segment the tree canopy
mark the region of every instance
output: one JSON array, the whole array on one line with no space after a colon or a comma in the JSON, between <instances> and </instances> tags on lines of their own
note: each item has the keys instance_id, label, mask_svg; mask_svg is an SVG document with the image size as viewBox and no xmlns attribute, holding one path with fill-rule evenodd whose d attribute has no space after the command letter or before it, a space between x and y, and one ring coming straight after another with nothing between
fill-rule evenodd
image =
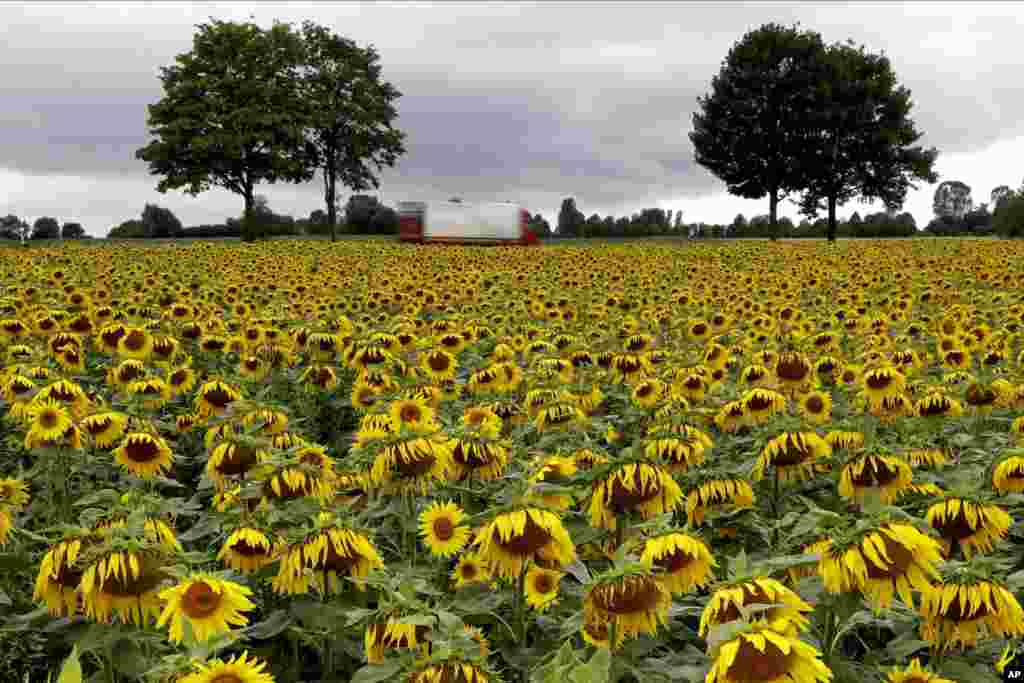
<instances>
[{"instance_id":1,"label":"tree canopy","mask_svg":"<svg viewBox=\"0 0 1024 683\"><path fill-rule=\"evenodd\" d=\"M332 240L336 238L337 182L357 192L380 188L377 174L384 166L393 166L405 150L403 143L406 135L393 126L398 115L393 102L402 95L392 84L382 80L378 54L373 46L362 48L350 40L333 34L326 28L307 21L302 26L304 56L299 69L302 99L312 105L307 111L306 134L314 165L321 171L324 183L324 196Z\"/></svg>"},{"instance_id":2,"label":"tree canopy","mask_svg":"<svg viewBox=\"0 0 1024 683\"><path fill-rule=\"evenodd\" d=\"M305 113L298 85L297 70L303 56L302 40L287 24L276 23L267 31L252 23L237 23L216 20L197 26L192 51L176 56L176 64L161 69L164 97L148 108L148 129L155 139L136 152L136 157L149 163L150 174L162 176L156 190L181 189L194 196L216 185L242 196L245 208L244 240L256 238L251 228L255 186L261 182L306 182L314 176L304 139Z\"/></svg>"},{"instance_id":3,"label":"tree canopy","mask_svg":"<svg viewBox=\"0 0 1024 683\"><path fill-rule=\"evenodd\" d=\"M769 198L769 216L773 230L777 223L777 206L780 199L806 186L797 160L803 155L797 145L809 136L799 134L799 128L807 123L814 77L824 48L819 34L773 24L768 24L746 34L730 50L720 71L712 80L710 94L698 99L699 109L693 116L693 131L688 135L695 149L696 161L726 183L730 194L751 199Z\"/></svg>"}]
</instances>

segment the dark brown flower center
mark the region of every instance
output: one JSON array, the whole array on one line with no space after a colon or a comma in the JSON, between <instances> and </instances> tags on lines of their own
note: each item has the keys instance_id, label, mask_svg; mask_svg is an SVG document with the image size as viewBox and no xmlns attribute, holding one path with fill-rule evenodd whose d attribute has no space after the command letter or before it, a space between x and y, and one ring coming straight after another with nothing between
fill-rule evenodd
<instances>
[{"instance_id":1,"label":"dark brown flower center","mask_svg":"<svg viewBox=\"0 0 1024 683\"><path fill-rule=\"evenodd\" d=\"M437 539L441 541L447 541L453 538L455 534L455 526L450 518L444 517L434 520L432 526L433 532Z\"/></svg>"},{"instance_id":2,"label":"dark brown flower center","mask_svg":"<svg viewBox=\"0 0 1024 683\"><path fill-rule=\"evenodd\" d=\"M208 584L202 581L191 584L182 597L181 606L182 611L191 619L200 619L208 617L216 612L222 601L222 597Z\"/></svg>"},{"instance_id":3,"label":"dark brown flower center","mask_svg":"<svg viewBox=\"0 0 1024 683\"><path fill-rule=\"evenodd\" d=\"M149 438L132 438L126 443L123 451L126 457L133 462L140 463L146 463L151 462L157 459L161 456L161 450L156 442Z\"/></svg>"},{"instance_id":4,"label":"dark brown flower center","mask_svg":"<svg viewBox=\"0 0 1024 683\"><path fill-rule=\"evenodd\" d=\"M131 351L136 351L144 347L147 337L143 331L139 330L132 330L123 339L124 346Z\"/></svg>"},{"instance_id":5,"label":"dark brown flower center","mask_svg":"<svg viewBox=\"0 0 1024 683\"><path fill-rule=\"evenodd\" d=\"M758 650L753 643L743 639L727 674L730 680L743 681L767 681L782 680L790 670L789 656L771 641L765 641L764 651Z\"/></svg>"},{"instance_id":6,"label":"dark brown flower center","mask_svg":"<svg viewBox=\"0 0 1024 683\"><path fill-rule=\"evenodd\" d=\"M594 603L598 608L616 615L630 615L653 610L657 607L660 595L654 580L649 578L627 579L621 583L602 585L595 589Z\"/></svg>"},{"instance_id":7,"label":"dark brown flower center","mask_svg":"<svg viewBox=\"0 0 1024 683\"><path fill-rule=\"evenodd\" d=\"M894 579L903 575L914 560L914 553L905 546L888 538L885 538L885 556L890 560L887 568L878 567L869 559L865 557L868 577L872 579Z\"/></svg>"},{"instance_id":8,"label":"dark brown flower center","mask_svg":"<svg viewBox=\"0 0 1024 683\"><path fill-rule=\"evenodd\" d=\"M545 572L535 575L533 582L533 587L536 592L542 594L547 594L552 592L555 587L553 577L549 574Z\"/></svg>"},{"instance_id":9,"label":"dark brown flower center","mask_svg":"<svg viewBox=\"0 0 1024 683\"><path fill-rule=\"evenodd\" d=\"M535 522L532 516L527 513L527 520L522 533L511 537L507 541L503 541L498 529L494 528L492 539L507 553L521 557L528 557L533 555L552 540L552 535L546 530Z\"/></svg>"}]
</instances>

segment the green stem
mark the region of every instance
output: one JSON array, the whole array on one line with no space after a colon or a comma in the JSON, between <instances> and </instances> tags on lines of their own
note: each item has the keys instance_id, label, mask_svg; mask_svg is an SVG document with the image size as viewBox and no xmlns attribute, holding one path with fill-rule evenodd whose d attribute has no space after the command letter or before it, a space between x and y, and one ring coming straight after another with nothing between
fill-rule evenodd
<instances>
[{"instance_id":1,"label":"green stem","mask_svg":"<svg viewBox=\"0 0 1024 683\"><path fill-rule=\"evenodd\" d=\"M529 560L524 564L517 581L516 595L514 605L518 630L517 643L521 652L526 647L527 627L525 596L526 577L528 570ZM529 671L528 667L525 663L521 670L521 677L522 683L528 683Z\"/></svg>"},{"instance_id":2,"label":"green stem","mask_svg":"<svg viewBox=\"0 0 1024 683\"><path fill-rule=\"evenodd\" d=\"M823 660L827 667L830 663L833 649L835 635L834 631L835 621L835 616L834 612L831 608L826 611L825 620L824 636L823 645Z\"/></svg>"},{"instance_id":3,"label":"green stem","mask_svg":"<svg viewBox=\"0 0 1024 683\"><path fill-rule=\"evenodd\" d=\"M773 467L773 486L772 501L771 501L773 517L776 524L773 528L772 533L772 540L771 544L774 549L778 541L778 530L777 523L780 518L780 477L778 467Z\"/></svg>"}]
</instances>

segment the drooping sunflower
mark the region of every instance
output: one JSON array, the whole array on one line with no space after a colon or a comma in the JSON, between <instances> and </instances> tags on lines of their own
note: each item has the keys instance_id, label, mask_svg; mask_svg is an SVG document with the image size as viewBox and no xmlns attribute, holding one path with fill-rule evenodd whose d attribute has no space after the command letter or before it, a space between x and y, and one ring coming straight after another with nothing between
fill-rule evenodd
<instances>
[{"instance_id":1,"label":"drooping sunflower","mask_svg":"<svg viewBox=\"0 0 1024 683\"><path fill-rule=\"evenodd\" d=\"M933 417L957 417L963 414L963 409L959 402L940 391L932 391L921 398L914 404L914 411L918 416L930 418Z\"/></svg>"},{"instance_id":2,"label":"drooping sunflower","mask_svg":"<svg viewBox=\"0 0 1024 683\"><path fill-rule=\"evenodd\" d=\"M862 432L840 431L833 431L826 434L825 440L833 450L837 450L844 449L850 451L858 450L864 446L864 436Z\"/></svg>"},{"instance_id":3,"label":"drooping sunflower","mask_svg":"<svg viewBox=\"0 0 1024 683\"><path fill-rule=\"evenodd\" d=\"M714 418L714 422L722 432L729 433L734 433L740 431L746 427L746 421L747 413L745 404L741 399L729 402L722 406Z\"/></svg>"},{"instance_id":4,"label":"drooping sunflower","mask_svg":"<svg viewBox=\"0 0 1024 683\"><path fill-rule=\"evenodd\" d=\"M803 354L797 353L784 353L779 356L775 366L775 375L783 390L793 394L797 393L802 388L813 378L813 366Z\"/></svg>"},{"instance_id":5,"label":"drooping sunflower","mask_svg":"<svg viewBox=\"0 0 1024 683\"><path fill-rule=\"evenodd\" d=\"M215 415L220 416L224 414L230 404L242 397L241 392L236 388L225 382L217 380L212 380L202 385L198 391L195 402L195 410L203 419Z\"/></svg>"},{"instance_id":6,"label":"drooping sunflower","mask_svg":"<svg viewBox=\"0 0 1024 683\"><path fill-rule=\"evenodd\" d=\"M533 559L541 560L549 565L560 566L572 563L576 558L575 548L559 517L551 511L529 507L499 514L478 531L473 543L478 549L481 559L487 563L490 573L504 577L517 577L521 574L524 563Z\"/></svg>"},{"instance_id":7,"label":"drooping sunflower","mask_svg":"<svg viewBox=\"0 0 1024 683\"><path fill-rule=\"evenodd\" d=\"M898 457L883 453L857 454L844 466L841 472L838 492L844 499L862 502L868 495L878 495L883 504L891 504L911 483L913 475L910 465Z\"/></svg>"},{"instance_id":8,"label":"drooping sunflower","mask_svg":"<svg viewBox=\"0 0 1024 683\"><path fill-rule=\"evenodd\" d=\"M157 618L163 608L158 594L160 584L169 576L164 568L167 558L151 552L133 551L107 551L85 568L79 587L85 615L96 622L107 623L115 612L122 622L144 625Z\"/></svg>"},{"instance_id":9,"label":"drooping sunflower","mask_svg":"<svg viewBox=\"0 0 1024 683\"><path fill-rule=\"evenodd\" d=\"M559 583L564 573L556 570L546 569L536 565L531 565L526 574L524 585L524 590L526 603L541 613L557 603L559 592Z\"/></svg>"},{"instance_id":10,"label":"drooping sunflower","mask_svg":"<svg viewBox=\"0 0 1024 683\"><path fill-rule=\"evenodd\" d=\"M730 623L742 618L741 608L747 608L752 605L775 605L753 615L756 619L760 619L772 624L776 629L794 635L809 628L810 623L806 616L814 609L798 595L778 581L766 576L753 576L745 579L736 580L723 584L714 591L701 615L698 634L704 638L712 627Z\"/></svg>"},{"instance_id":11,"label":"drooping sunflower","mask_svg":"<svg viewBox=\"0 0 1024 683\"><path fill-rule=\"evenodd\" d=\"M649 430L650 435L645 441L644 454L653 462L663 460L671 473L676 473L704 463L707 451L713 446L713 441L708 434L692 426L679 424L675 427L658 425L654 425Z\"/></svg>"},{"instance_id":12,"label":"drooping sunflower","mask_svg":"<svg viewBox=\"0 0 1024 683\"><path fill-rule=\"evenodd\" d=\"M947 463L949 457L946 451L940 448L913 448L905 452L905 457L912 464L918 467L937 467Z\"/></svg>"},{"instance_id":13,"label":"drooping sunflower","mask_svg":"<svg viewBox=\"0 0 1024 683\"><path fill-rule=\"evenodd\" d=\"M144 479L148 479L165 474L171 467L173 463L173 453L163 438L144 432L134 432L126 435L113 452L114 460L134 475Z\"/></svg>"},{"instance_id":14,"label":"drooping sunflower","mask_svg":"<svg viewBox=\"0 0 1024 683\"><path fill-rule=\"evenodd\" d=\"M653 577L660 582L672 593L685 593L707 584L711 577L712 569L717 563L708 547L701 539L682 532L669 532L646 540L639 560L653 572Z\"/></svg>"},{"instance_id":15,"label":"drooping sunflower","mask_svg":"<svg viewBox=\"0 0 1024 683\"><path fill-rule=\"evenodd\" d=\"M137 327L124 328L124 332L119 338L117 344L117 351L127 358L145 360L152 353L153 343L153 336L143 328Z\"/></svg>"},{"instance_id":16,"label":"drooping sunflower","mask_svg":"<svg viewBox=\"0 0 1024 683\"><path fill-rule=\"evenodd\" d=\"M398 618L390 618L385 621L369 624L366 628L364 635L364 648L368 663L376 664L384 661L386 651L396 649L415 649L421 645L425 653L430 643L424 640L430 630L428 626L404 623Z\"/></svg>"},{"instance_id":17,"label":"drooping sunflower","mask_svg":"<svg viewBox=\"0 0 1024 683\"><path fill-rule=\"evenodd\" d=\"M271 584L276 592L287 594L307 593L310 577L306 570L311 570L312 578L321 594L337 594L344 588L341 577L353 577L357 588L362 589L362 583L357 580L368 575L371 570L382 568L384 563L369 537L359 531L334 524L330 526L330 515L321 512L320 522L321 528L303 541L284 550L282 554L279 572Z\"/></svg>"},{"instance_id":18,"label":"drooping sunflower","mask_svg":"<svg viewBox=\"0 0 1024 683\"><path fill-rule=\"evenodd\" d=\"M595 482L589 508L590 522L593 527L613 530L617 528L617 515L636 511L645 519L672 511L682 503L683 494L678 484L664 466L642 462L623 464L611 470L600 480Z\"/></svg>"},{"instance_id":19,"label":"drooping sunflower","mask_svg":"<svg viewBox=\"0 0 1024 683\"><path fill-rule=\"evenodd\" d=\"M218 554L217 559L223 562L229 567L243 574L254 573L274 560L273 545L269 537L261 530L251 527L241 527L233 531L228 537L222 546Z\"/></svg>"},{"instance_id":20,"label":"drooping sunflower","mask_svg":"<svg viewBox=\"0 0 1024 683\"><path fill-rule=\"evenodd\" d=\"M66 617L76 615L79 605L78 589L83 573L79 561L83 547L88 543L88 537L79 532L63 539L49 548L41 561L34 588L33 600L45 603L50 614L56 617Z\"/></svg>"},{"instance_id":21,"label":"drooping sunflower","mask_svg":"<svg viewBox=\"0 0 1024 683\"><path fill-rule=\"evenodd\" d=\"M826 441L813 432L786 432L768 442L755 463L752 474L755 482L763 479L765 471L769 466L773 467L781 481L800 480L808 479L812 475L814 462L830 455L831 448Z\"/></svg>"},{"instance_id":22,"label":"drooping sunflower","mask_svg":"<svg viewBox=\"0 0 1024 683\"><path fill-rule=\"evenodd\" d=\"M208 662L193 664L195 671L180 679L177 683L275 683L274 677L266 671L267 663L255 658L250 659L246 650L241 655L225 661L218 658Z\"/></svg>"},{"instance_id":23,"label":"drooping sunflower","mask_svg":"<svg viewBox=\"0 0 1024 683\"><path fill-rule=\"evenodd\" d=\"M574 458L555 455L545 459L530 477L531 484L549 484L558 485L577 472L577 466ZM573 503L573 495L557 493L542 493L531 490L527 498L544 506L560 510L568 509Z\"/></svg>"},{"instance_id":24,"label":"drooping sunflower","mask_svg":"<svg viewBox=\"0 0 1024 683\"><path fill-rule=\"evenodd\" d=\"M865 372L862 378L865 394L870 402L877 405L884 399L892 397L902 392L906 384L906 377L897 369L891 366L881 366Z\"/></svg>"},{"instance_id":25,"label":"drooping sunflower","mask_svg":"<svg viewBox=\"0 0 1024 683\"><path fill-rule=\"evenodd\" d=\"M408 683L490 683L491 679L482 667L472 663L459 660L452 660L442 663L429 665L409 675Z\"/></svg>"},{"instance_id":26,"label":"drooping sunflower","mask_svg":"<svg viewBox=\"0 0 1024 683\"><path fill-rule=\"evenodd\" d=\"M1024 451L1012 451L994 469L992 478L993 486L1000 493L1020 492L1024 491Z\"/></svg>"},{"instance_id":27,"label":"drooping sunflower","mask_svg":"<svg viewBox=\"0 0 1024 683\"><path fill-rule=\"evenodd\" d=\"M953 543L957 543L967 559L977 552L987 553L993 551L996 541L1005 537L1013 523L1012 517L999 505L981 503L954 496L950 496L932 505L926 512L926 520L944 540L948 551Z\"/></svg>"},{"instance_id":28,"label":"drooping sunflower","mask_svg":"<svg viewBox=\"0 0 1024 683\"><path fill-rule=\"evenodd\" d=\"M376 456L370 472L373 484L380 486L389 486L399 491L414 491L425 492L432 482L443 481L448 478L452 469L452 457L453 443L440 432L429 436L421 436L396 442L381 449Z\"/></svg>"},{"instance_id":29,"label":"drooping sunflower","mask_svg":"<svg viewBox=\"0 0 1024 683\"><path fill-rule=\"evenodd\" d=\"M885 523L847 542L827 541L822 549L818 569L827 590L832 593L860 591L875 608L888 608L896 595L908 607L914 607L912 591L929 591L932 581L939 576L936 566L942 563L940 543L909 525L898 523Z\"/></svg>"},{"instance_id":30,"label":"drooping sunflower","mask_svg":"<svg viewBox=\"0 0 1024 683\"><path fill-rule=\"evenodd\" d=\"M638 637L641 633L654 634L660 626L668 623L668 611L671 605L671 593L647 571L635 571L619 575L613 575L606 578L598 578L589 585L584 600L584 622L589 623L614 624L617 643L625 639Z\"/></svg>"},{"instance_id":31,"label":"drooping sunflower","mask_svg":"<svg viewBox=\"0 0 1024 683\"><path fill-rule=\"evenodd\" d=\"M105 412L92 415L83 419L79 425L92 439L93 443L100 448L108 448L112 446L124 435L128 420L128 416L118 412Z\"/></svg>"},{"instance_id":32,"label":"drooping sunflower","mask_svg":"<svg viewBox=\"0 0 1024 683\"><path fill-rule=\"evenodd\" d=\"M950 580L939 582L923 593L920 613L924 617L920 631L922 639L943 650L960 647L972 647L983 637L1021 637L1024 633L1024 612L1011 591L996 581L981 579L967 575L962 581Z\"/></svg>"},{"instance_id":33,"label":"drooping sunflower","mask_svg":"<svg viewBox=\"0 0 1024 683\"><path fill-rule=\"evenodd\" d=\"M688 521L694 526L703 524L706 512L710 507L725 506L731 508L742 508L751 506L754 501L754 491L747 481L739 479L712 479L702 483L687 494L686 508Z\"/></svg>"},{"instance_id":34,"label":"drooping sunflower","mask_svg":"<svg viewBox=\"0 0 1024 683\"><path fill-rule=\"evenodd\" d=\"M465 513L456 503L435 501L420 515L420 534L432 555L443 557L450 557L458 553L466 544L469 540L471 532L468 526L461 524L466 518Z\"/></svg>"},{"instance_id":35,"label":"drooping sunflower","mask_svg":"<svg viewBox=\"0 0 1024 683\"><path fill-rule=\"evenodd\" d=\"M795 637L780 633L766 624L754 624L713 650L714 661L704 683L774 683L784 681L804 683L826 683L832 680L832 671L821 661L819 650Z\"/></svg>"},{"instance_id":36,"label":"drooping sunflower","mask_svg":"<svg viewBox=\"0 0 1024 683\"><path fill-rule=\"evenodd\" d=\"M249 622L243 613L255 609L256 605L247 598L253 593L245 586L229 581L222 580L207 574L198 574L160 592L159 597L166 604L157 624L157 628L170 624L169 641L180 644L184 639L184 627L187 622L194 638L201 643L220 634L230 632L232 626L244 626Z\"/></svg>"},{"instance_id":37,"label":"drooping sunflower","mask_svg":"<svg viewBox=\"0 0 1024 683\"><path fill-rule=\"evenodd\" d=\"M744 394L742 399L748 418L755 424L763 424L776 414L782 412L786 409L786 398L781 394L771 390L760 388L755 388Z\"/></svg>"}]
</instances>

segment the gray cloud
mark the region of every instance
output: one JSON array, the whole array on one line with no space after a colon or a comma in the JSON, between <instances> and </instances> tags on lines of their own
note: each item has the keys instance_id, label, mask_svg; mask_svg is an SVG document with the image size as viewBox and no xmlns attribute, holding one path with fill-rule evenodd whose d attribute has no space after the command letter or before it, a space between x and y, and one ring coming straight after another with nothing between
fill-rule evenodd
<instances>
[{"instance_id":1,"label":"gray cloud","mask_svg":"<svg viewBox=\"0 0 1024 683\"><path fill-rule=\"evenodd\" d=\"M134 159L134 151L146 143L145 107L162 95L156 72L191 47L192 26L210 16L244 21L251 12L262 26L276 18L297 23L308 17L381 52L385 75L405 94L399 103L400 127L408 133L408 155L383 175L388 195L460 195L483 199L511 195L546 212L556 210L561 197L572 194L586 212L710 194L724 190L722 183L695 164L687 136L693 111L732 44L746 32L769 20L819 31L827 42L849 39L890 56L900 82L912 90L921 142L946 154L968 153L1024 133L1024 98L1014 86L1022 65L1018 50L1021 8L1005 2L994 7L871 3L859 7L803 4L613 4L555 3L496 5L445 4L396 7L383 4L290 6L240 5L57 6L53 5L0 6L0 63L9 65L0 84L0 166L33 176L66 174L147 181L146 165ZM294 191L317 206L320 180Z\"/></svg>"}]
</instances>

